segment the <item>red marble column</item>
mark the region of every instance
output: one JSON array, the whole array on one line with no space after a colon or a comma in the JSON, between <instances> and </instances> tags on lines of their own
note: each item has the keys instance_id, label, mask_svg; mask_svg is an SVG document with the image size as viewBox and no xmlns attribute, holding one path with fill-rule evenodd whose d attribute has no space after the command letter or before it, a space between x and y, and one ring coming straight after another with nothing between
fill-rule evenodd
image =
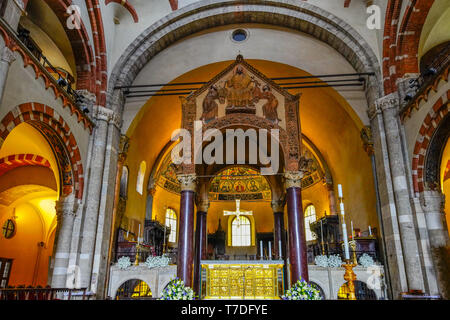
<instances>
[{"instance_id":1,"label":"red marble column","mask_svg":"<svg viewBox=\"0 0 450 320\"><path fill-rule=\"evenodd\" d=\"M307 252L305 232L301 193L300 183L301 179L301 174L297 174L293 177L292 175L286 177L287 199L288 226L289 246L289 253L290 267L291 283L293 284L300 279L309 282L307 258Z\"/></svg>"},{"instance_id":2,"label":"red marble column","mask_svg":"<svg viewBox=\"0 0 450 320\"><path fill-rule=\"evenodd\" d=\"M184 281L185 285L188 287L192 287L193 281L192 282L193 268L193 244L194 246L193 237L194 215L195 179L195 175L184 175L179 177L181 184L181 189L179 221L178 240L177 274L177 277Z\"/></svg>"},{"instance_id":3,"label":"red marble column","mask_svg":"<svg viewBox=\"0 0 450 320\"><path fill-rule=\"evenodd\" d=\"M273 245L275 249L276 256L280 257L281 256L283 260L286 256L286 241L284 231L285 231L284 220L284 212L282 211L283 207L282 206L279 208L275 208L273 204L272 205L272 206L274 210L274 243ZM280 247L279 243L281 239L281 253L280 251Z\"/></svg>"},{"instance_id":4,"label":"red marble column","mask_svg":"<svg viewBox=\"0 0 450 320\"><path fill-rule=\"evenodd\" d=\"M203 211L197 211L196 227L195 240L195 249L194 272L194 291L197 295L200 293L201 275L201 260L207 259L206 258L207 235L206 233L207 213L205 209L201 207L197 209L201 210Z\"/></svg>"}]
</instances>

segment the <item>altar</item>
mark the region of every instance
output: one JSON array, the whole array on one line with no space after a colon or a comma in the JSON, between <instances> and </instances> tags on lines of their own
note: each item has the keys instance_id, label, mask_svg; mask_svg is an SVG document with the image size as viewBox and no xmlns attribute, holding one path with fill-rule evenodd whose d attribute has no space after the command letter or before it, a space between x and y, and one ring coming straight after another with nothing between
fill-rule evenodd
<instances>
[{"instance_id":1,"label":"altar","mask_svg":"<svg viewBox=\"0 0 450 320\"><path fill-rule=\"evenodd\" d=\"M283 268L284 262L280 260L242 261L239 260L227 261L206 260L201 262L202 272L202 283L200 296L204 299L229 299L233 300L242 299L279 299L284 292L283 273Z\"/></svg>"}]
</instances>

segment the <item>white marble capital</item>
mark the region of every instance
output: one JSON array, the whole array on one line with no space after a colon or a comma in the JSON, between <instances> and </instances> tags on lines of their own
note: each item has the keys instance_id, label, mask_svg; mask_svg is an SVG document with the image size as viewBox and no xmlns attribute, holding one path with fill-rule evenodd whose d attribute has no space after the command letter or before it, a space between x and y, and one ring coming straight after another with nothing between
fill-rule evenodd
<instances>
[{"instance_id":1,"label":"white marble capital","mask_svg":"<svg viewBox=\"0 0 450 320\"><path fill-rule=\"evenodd\" d=\"M287 171L283 175L285 179L285 185L286 189L293 187L296 187L301 188L301 180L303 177L303 172L301 171L294 171L296 172L291 171Z\"/></svg>"},{"instance_id":2,"label":"white marble capital","mask_svg":"<svg viewBox=\"0 0 450 320\"><path fill-rule=\"evenodd\" d=\"M180 174L176 176L181 185L181 191L196 191L196 183L197 179L195 174Z\"/></svg>"},{"instance_id":3,"label":"white marble capital","mask_svg":"<svg viewBox=\"0 0 450 320\"><path fill-rule=\"evenodd\" d=\"M107 108L100 106L96 106L95 109L96 110L95 114L96 114L95 118L98 120L107 122L108 124L112 124L116 126L118 128L120 128L121 124L121 119L119 114L108 108Z\"/></svg>"},{"instance_id":4,"label":"white marble capital","mask_svg":"<svg viewBox=\"0 0 450 320\"><path fill-rule=\"evenodd\" d=\"M398 109L399 105L399 97L397 91L393 93L389 94L381 98L376 101L376 108L382 111L385 111L389 109Z\"/></svg>"},{"instance_id":5,"label":"white marble capital","mask_svg":"<svg viewBox=\"0 0 450 320\"><path fill-rule=\"evenodd\" d=\"M10 65L10 64L16 60L15 56L13 51L7 47L4 47L2 51L0 59L1 61L6 63Z\"/></svg>"}]
</instances>

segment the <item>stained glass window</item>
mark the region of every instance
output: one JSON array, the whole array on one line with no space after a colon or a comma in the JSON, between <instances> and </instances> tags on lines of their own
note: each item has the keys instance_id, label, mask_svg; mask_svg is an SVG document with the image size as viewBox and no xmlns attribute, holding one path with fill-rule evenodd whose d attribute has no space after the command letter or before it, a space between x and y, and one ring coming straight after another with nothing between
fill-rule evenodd
<instances>
[{"instance_id":1,"label":"stained glass window","mask_svg":"<svg viewBox=\"0 0 450 320\"><path fill-rule=\"evenodd\" d=\"M250 221L247 217L241 216L235 218L232 222L232 246L250 246L251 244L251 225Z\"/></svg>"},{"instance_id":2,"label":"stained glass window","mask_svg":"<svg viewBox=\"0 0 450 320\"><path fill-rule=\"evenodd\" d=\"M168 241L174 243L176 242L177 224L177 218L176 214L174 210L170 208L169 207L166 211L166 216L165 225L169 227L170 227L170 232L169 236Z\"/></svg>"},{"instance_id":3,"label":"stained glass window","mask_svg":"<svg viewBox=\"0 0 450 320\"><path fill-rule=\"evenodd\" d=\"M316 221L316 213L314 205L310 205L306 207L305 212L304 218L305 222L305 227L306 241L310 241L315 239L315 234L312 233L310 228L310 224Z\"/></svg>"}]
</instances>

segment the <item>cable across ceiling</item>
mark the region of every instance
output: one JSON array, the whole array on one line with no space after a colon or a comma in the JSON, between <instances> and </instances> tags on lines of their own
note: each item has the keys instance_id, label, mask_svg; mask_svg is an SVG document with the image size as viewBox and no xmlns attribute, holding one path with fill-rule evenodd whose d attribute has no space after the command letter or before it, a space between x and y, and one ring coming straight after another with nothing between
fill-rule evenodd
<instances>
[{"instance_id":1,"label":"cable across ceiling","mask_svg":"<svg viewBox=\"0 0 450 320\"><path fill-rule=\"evenodd\" d=\"M286 90L292 90L318 88L333 87L357 87L364 88L368 77L376 75L374 73L350 73L346 74L334 74L310 76L284 77L279 77L271 78L277 85ZM181 83L168 83L150 84L114 87L117 89L122 89L126 98L137 98L159 96L171 96L175 95L182 96L188 95L199 89L209 82L185 82ZM165 88L163 89L156 89L158 88Z\"/></svg>"}]
</instances>

